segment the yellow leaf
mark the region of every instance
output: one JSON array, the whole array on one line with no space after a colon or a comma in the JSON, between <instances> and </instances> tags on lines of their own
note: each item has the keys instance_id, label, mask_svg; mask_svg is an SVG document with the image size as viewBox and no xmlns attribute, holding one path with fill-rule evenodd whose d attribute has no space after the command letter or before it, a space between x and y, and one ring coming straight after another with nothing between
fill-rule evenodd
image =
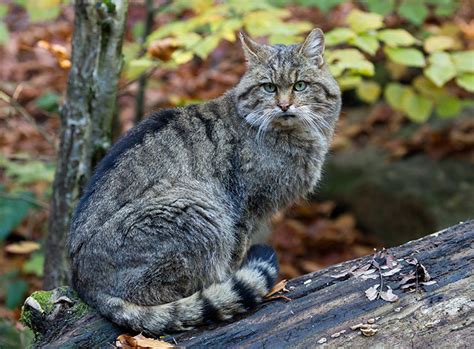
<instances>
[{"instance_id":1,"label":"yellow leaf","mask_svg":"<svg viewBox=\"0 0 474 349\"><path fill-rule=\"evenodd\" d=\"M425 51L429 52L430 53L437 51L442 51L454 48L455 46L455 40L452 38L448 36L431 36L425 41L424 46Z\"/></svg>"},{"instance_id":2,"label":"yellow leaf","mask_svg":"<svg viewBox=\"0 0 474 349\"><path fill-rule=\"evenodd\" d=\"M350 12L347 18L347 22L352 29L358 33L381 28L383 25L383 16L375 13L368 13L355 9Z\"/></svg>"},{"instance_id":3,"label":"yellow leaf","mask_svg":"<svg viewBox=\"0 0 474 349\"><path fill-rule=\"evenodd\" d=\"M371 104L377 101L379 97L381 92L381 88L379 84L374 81L362 81L357 87L356 92L359 98L363 101L367 103Z\"/></svg>"},{"instance_id":4,"label":"yellow leaf","mask_svg":"<svg viewBox=\"0 0 474 349\"><path fill-rule=\"evenodd\" d=\"M5 247L5 251L9 253L16 254L28 254L40 249L40 245L38 243L31 241L20 241L22 242L10 244Z\"/></svg>"}]
</instances>

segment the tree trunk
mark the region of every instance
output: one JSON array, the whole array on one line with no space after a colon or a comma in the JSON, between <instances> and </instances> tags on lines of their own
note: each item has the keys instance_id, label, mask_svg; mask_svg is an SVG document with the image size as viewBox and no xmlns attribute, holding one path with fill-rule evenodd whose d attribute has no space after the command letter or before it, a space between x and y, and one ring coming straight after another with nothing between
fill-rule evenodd
<instances>
[{"instance_id":1,"label":"tree trunk","mask_svg":"<svg viewBox=\"0 0 474 349\"><path fill-rule=\"evenodd\" d=\"M400 299L392 303L379 298L371 301L366 297L365 290L380 282L378 273L366 275L376 275L376 279L365 279L350 275L335 277L339 273L352 267L366 265L373 260L372 256L360 258L291 280L286 287L291 291L285 294L292 301L274 300L265 303L252 313L244 314L234 321L195 329L191 331L163 338L168 342L191 348L312 348L323 344L333 347L375 348L386 347L394 348L471 347L474 342L474 277L473 273L474 249L474 221L470 221L386 251L395 258L402 270L394 275L383 277L384 284L390 286ZM118 335L126 332L103 318L81 301L69 287L50 292L38 291L26 300L22 317L24 322L37 332L36 347L107 347L114 342ZM436 283L423 285L421 274L417 276L418 291L405 292L401 289L400 278L411 271L423 268L408 263L412 257L416 258L426 269ZM385 273L389 269L381 269Z\"/></svg>"},{"instance_id":2,"label":"tree trunk","mask_svg":"<svg viewBox=\"0 0 474 349\"><path fill-rule=\"evenodd\" d=\"M117 85L122 64L121 49L127 14L128 0L111 0L102 2L93 0L75 0L75 26L72 44L72 66L69 75L66 101L61 110L61 134L56 173L54 182L48 233L45 248L45 271L44 288L49 289L69 283L69 269L66 248L66 241L72 212L95 166L111 145L111 133L116 104Z\"/></svg>"}]
</instances>

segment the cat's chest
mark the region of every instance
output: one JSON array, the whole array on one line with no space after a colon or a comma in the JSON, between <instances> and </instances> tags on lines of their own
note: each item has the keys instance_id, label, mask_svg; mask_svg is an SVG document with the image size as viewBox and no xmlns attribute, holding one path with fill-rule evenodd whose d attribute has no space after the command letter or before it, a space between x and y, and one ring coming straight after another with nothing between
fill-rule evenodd
<instances>
[{"instance_id":1,"label":"cat's chest","mask_svg":"<svg viewBox=\"0 0 474 349\"><path fill-rule=\"evenodd\" d=\"M308 192L313 186L317 180L320 171L317 150L311 147L302 147L286 148L278 146L263 147L255 148L253 153L244 166L244 171L247 177L249 193L249 203L252 208L267 211L273 211L281 208L292 202Z\"/></svg>"}]
</instances>

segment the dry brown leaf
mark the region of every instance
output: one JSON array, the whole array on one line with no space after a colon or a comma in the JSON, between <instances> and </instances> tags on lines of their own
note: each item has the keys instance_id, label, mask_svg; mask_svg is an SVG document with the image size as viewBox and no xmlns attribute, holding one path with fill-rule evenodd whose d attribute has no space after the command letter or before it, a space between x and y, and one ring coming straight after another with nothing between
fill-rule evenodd
<instances>
[{"instance_id":1,"label":"dry brown leaf","mask_svg":"<svg viewBox=\"0 0 474 349\"><path fill-rule=\"evenodd\" d=\"M288 281L285 279L283 279L274 286L274 287L263 297L268 298L281 291L284 292L288 292L290 291L286 289L286 285Z\"/></svg>"},{"instance_id":2,"label":"dry brown leaf","mask_svg":"<svg viewBox=\"0 0 474 349\"><path fill-rule=\"evenodd\" d=\"M21 241L21 242L10 244L9 245L5 247L5 251L9 253L16 254L28 254L40 249L40 245L36 242L30 241Z\"/></svg>"},{"instance_id":3,"label":"dry brown leaf","mask_svg":"<svg viewBox=\"0 0 474 349\"><path fill-rule=\"evenodd\" d=\"M177 42L175 38L167 37L169 38L164 38L160 40L151 42L148 48L148 52L150 55L163 61L169 61L171 58L174 51L179 47Z\"/></svg>"},{"instance_id":4,"label":"dry brown leaf","mask_svg":"<svg viewBox=\"0 0 474 349\"><path fill-rule=\"evenodd\" d=\"M176 346L167 342L155 339L145 337L141 334L133 337L129 335L123 334L118 336L116 342L116 346L119 348L134 348L139 349L152 348L150 349L159 348L176 348Z\"/></svg>"}]
</instances>

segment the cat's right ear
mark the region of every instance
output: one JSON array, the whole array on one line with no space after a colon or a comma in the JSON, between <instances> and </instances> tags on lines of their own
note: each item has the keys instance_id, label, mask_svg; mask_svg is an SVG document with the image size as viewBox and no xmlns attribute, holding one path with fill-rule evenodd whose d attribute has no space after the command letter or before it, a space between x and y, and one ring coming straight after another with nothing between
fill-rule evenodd
<instances>
[{"instance_id":1,"label":"cat's right ear","mask_svg":"<svg viewBox=\"0 0 474 349\"><path fill-rule=\"evenodd\" d=\"M267 58L266 49L265 50L266 45L260 44L250 39L247 35L240 31L239 35L247 62L262 62Z\"/></svg>"}]
</instances>

